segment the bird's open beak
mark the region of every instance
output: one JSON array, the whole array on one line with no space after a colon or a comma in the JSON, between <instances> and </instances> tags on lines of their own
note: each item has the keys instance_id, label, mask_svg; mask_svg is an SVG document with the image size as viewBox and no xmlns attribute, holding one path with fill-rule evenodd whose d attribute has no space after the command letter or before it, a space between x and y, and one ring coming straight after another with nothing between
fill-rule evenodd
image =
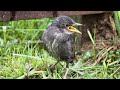
<instances>
[{"instance_id":1,"label":"bird's open beak","mask_svg":"<svg viewBox=\"0 0 120 90\"><path fill-rule=\"evenodd\" d=\"M71 26L80 26L83 25L79 23L75 23Z\"/></svg>"},{"instance_id":2,"label":"bird's open beak","mask_svg":"<svg viewBox=\"0 0 120 90\"><path fill-rule=\"evenodd\" d=\"M82 34L81 32L74 27L73 26L69 26L67 29L72 32L76 32Z\"/></svg>"}]
</instances>

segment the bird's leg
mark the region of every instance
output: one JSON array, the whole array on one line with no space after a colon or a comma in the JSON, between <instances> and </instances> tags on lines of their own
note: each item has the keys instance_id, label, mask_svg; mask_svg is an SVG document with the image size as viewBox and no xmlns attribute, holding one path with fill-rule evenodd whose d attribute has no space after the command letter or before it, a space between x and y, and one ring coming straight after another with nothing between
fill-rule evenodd
<instances>
[{"instance_id":1,"label":"bird's leg","mask_svg":"<svg viewBox=\"0 0 120 90\"><path fill-rule=\"evenodd\" d=\"M67 61L66 66L66 71L64 77L64 79L66 79L69 69L69 63Z\"/></svg>"},{"instance_id":2,"label":"bird's leg","mask_svg":"<svg viewBox=\"0 0 120 90\"><path fill-rule=\"evenodd\" d=\"M54 64L49 66L51 72L52 71L53 73L53 71L55 68L55 67L59 62L58 60L57 63Z\"/></svg>"}]
</instances>

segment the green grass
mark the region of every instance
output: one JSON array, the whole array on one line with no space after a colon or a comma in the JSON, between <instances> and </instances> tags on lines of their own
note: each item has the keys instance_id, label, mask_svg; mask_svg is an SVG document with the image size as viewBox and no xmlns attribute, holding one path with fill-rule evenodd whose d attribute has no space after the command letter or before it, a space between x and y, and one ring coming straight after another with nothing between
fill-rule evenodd
<instances>
[{"instance_id":1,"label":"green grass","mask_svg":"<svg viewBox=\"0 0 120 90\"><path fill-rule=\"evenodd\" d=\"M22 79L26 78L35 79L62 79L64 76L65 72L65 68L66 62L62 62L60 63L64 66L62 67L59 63L52 74L50 71L49 68L50 65L55 63L57 61L52 57L44 50L39 41L40 38L44 30L46 30L47 26L51 24L52 19L45 18L45 19L24 20L5 22L0 22L0 78L3 79ZM95 50L95 38L92 37L89 31L90 38L92 41L93 45L93 49L85 52L81 54L77 61L74 61L74 65L70 65L70 69L67 78L72 79L109 79L120 78L119 70L120 68L120 50L114 50L110 49L113 47L106 48L102 48L94 52ZM3 26L5 26L8 28L5 30L3 30ZM94 63L98 60L100 61L96 64Z\"/></svg>"}]
</instances>

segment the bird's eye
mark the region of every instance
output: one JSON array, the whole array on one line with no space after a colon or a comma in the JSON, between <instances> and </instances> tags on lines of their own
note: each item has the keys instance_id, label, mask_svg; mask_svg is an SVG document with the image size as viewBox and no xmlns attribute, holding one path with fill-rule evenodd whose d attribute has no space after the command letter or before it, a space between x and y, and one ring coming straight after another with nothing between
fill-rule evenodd
<instances>
[{"instance_id":1,"label":"bird's eye","mask_svg":"<svg viewBox=\"0 0 120 90\"><path fill-rule=\"evenodd\" d=\"M66 24L67 27L70 25Z\"/></svg>"}]
</instances>

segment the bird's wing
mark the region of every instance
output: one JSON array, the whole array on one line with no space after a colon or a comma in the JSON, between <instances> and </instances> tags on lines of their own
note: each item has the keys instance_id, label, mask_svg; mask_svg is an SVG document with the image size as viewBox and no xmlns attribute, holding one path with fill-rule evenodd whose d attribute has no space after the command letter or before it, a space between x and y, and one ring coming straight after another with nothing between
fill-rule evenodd
<instances>
[{"instance_id":1,"label":"bird's wing","mask_svg":"<svg viewBox=\"0 0 120 90\"><path fill-rule=\"evenodd\" d=\"M60 33L59 29L55 26L49 26L47 30L43 33L42 38L43 43L46 49L51 53L53 52L52 49L52 44L58 34L59 33Z\"/></svg>"},{"instance_id":2,"label":"bird's wing","mask_svg":"<svg viewBox=\"0 0 120 90\"><path fill-rule=\"evenodd\" d=\"M68 59L72 57L74 57L74 45L73 36L71 35L61 33L57 34L57 35L55 39L52 44L52 49L54 53L56 56L57 57L61 58L62 59Z\"/></svg>"}]
</instances>

